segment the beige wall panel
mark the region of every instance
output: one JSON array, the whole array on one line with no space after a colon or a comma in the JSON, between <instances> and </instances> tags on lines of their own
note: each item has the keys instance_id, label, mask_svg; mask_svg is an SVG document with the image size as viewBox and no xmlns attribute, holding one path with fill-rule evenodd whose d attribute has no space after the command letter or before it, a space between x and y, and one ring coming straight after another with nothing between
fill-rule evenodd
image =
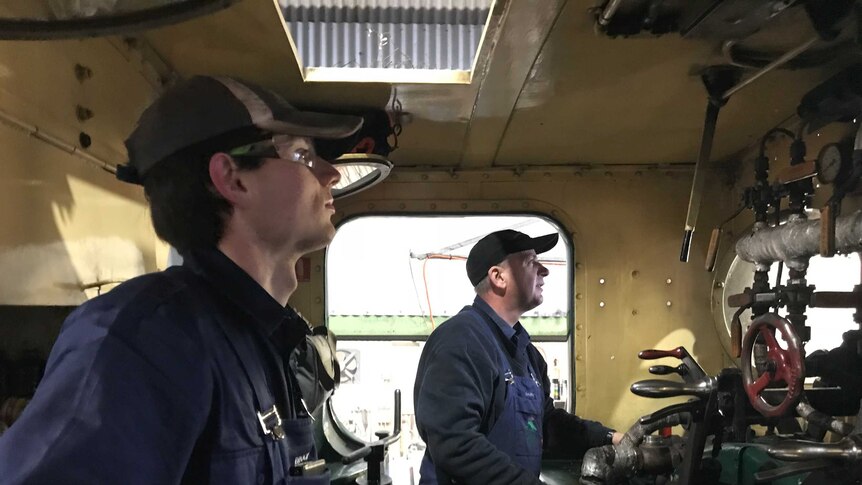
<instances>
[{"instance_id":1,"label":"beige wall panel","mask_svg":"<svg viewBox=\"0 0 862 485\"><path fill-rule=\"evenodd\" d=\"M19 128L4 123L0 125L0 143L4 148L0 161L4 175L0 185L0 305L75 305L92 296L83 287L101 282L121 281L157 268L156 251L160 245L154 235L141 188L122 183L90 162L31 136ZM154 95L154 90L140 73L142 66L121 42L102 39L85 41L0 43L0 112L80 150L79 133L86 132L94 142L88 152L110 164L126 162L123 141L131 130L140 112ZM75 64L87 66L93 75L81 82L75 76ZM83 122L76 117L76 107L80 105L92 111L93 117Z\"/></svg>"}]
</instances>

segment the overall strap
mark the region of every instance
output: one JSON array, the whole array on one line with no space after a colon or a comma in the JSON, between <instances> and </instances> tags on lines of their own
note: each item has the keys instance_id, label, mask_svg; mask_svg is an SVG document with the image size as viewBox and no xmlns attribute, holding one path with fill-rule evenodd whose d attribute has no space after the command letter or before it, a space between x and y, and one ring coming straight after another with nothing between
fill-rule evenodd
<instances>
[{"instance_id":1,"label":"overall strap","mask_svg":"<svg viewBox=\"0 0 862 485\"><path fill-rule=\"evenodd\" d=\"M255 369L264 369L264 364L260 358L260 349L255 344L253 334L249 332L241 332L238 327L227 322L220 313L212 313L214 318L238 359L248 382L251 386L254 399L258 408L256 412L257 418L264 435L264 446L265 454L271 465L273 480L287 472L279 469L279 464L281 460L276 457L274 452L275 446L266 442L267 437L274 442L284 441L285 432L282 426L282 419L277 408L272 394L261 372L254 372ZM201 281L206 281L196 275L182 271L177 271L181 278L195 278ZM195 288L195 284L190 284L189 288Z\"/></svg>"}]
</instances>

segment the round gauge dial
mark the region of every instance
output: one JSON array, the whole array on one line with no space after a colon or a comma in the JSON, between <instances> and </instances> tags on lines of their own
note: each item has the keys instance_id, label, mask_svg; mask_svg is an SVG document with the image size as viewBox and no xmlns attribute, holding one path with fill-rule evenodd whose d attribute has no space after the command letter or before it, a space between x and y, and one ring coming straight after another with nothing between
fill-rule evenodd
<instances>
[{"instance_id":1,"label":"round gauge dial","mask_svg":"<svg viewBox=\"0 0 862 485\"><path fill-rule=\"evenodd\" d=\"M830 184L834 182L840 173L843 163L842 152L837 144L830 144L823 147L816 159L817 177L820 182L826 184Z\"/></svg>"}]
</instances>

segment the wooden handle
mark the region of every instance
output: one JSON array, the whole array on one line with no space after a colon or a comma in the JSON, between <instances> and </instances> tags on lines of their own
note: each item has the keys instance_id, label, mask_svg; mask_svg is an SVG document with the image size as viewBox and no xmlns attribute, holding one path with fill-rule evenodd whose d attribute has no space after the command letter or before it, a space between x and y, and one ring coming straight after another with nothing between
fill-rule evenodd
<instances>
[{"instance_id":1,"label":"wooden handle","mask_svg":"<svg viewBox=\"0 0 862 485\"><path fill-rule=\"evenodd\" d=\"M720 237L722 230L719 228L714 228L711 234L710 240L706 257L705 268L707 272L713 272L716 264L718 250Z\"/></svg>"},{"instance_id":2,"label":"wooden handle","mask_svg":"<svg viewBox=\"0 0 862 485\"><path fill-rule=\"evenodd\" d=\"M682 347L677 348L672 350L656 350L654 349L644 350L638 353L638 357L643 360L652 360L667 357L674 357L681 360L684 356Z\"/></svg>"},{"instance_id":3,"label":"wooden handle","mask_svg":"<svg viewBox=\"0 0 862 485\"><path fill-rule=\"evenodd\" d=\"M813 177L817 172L816 164L812 161L790 166L779 172L776 178L779 183L786 184L807 178Z\"/></svg>"},{"instance_id":4,"label":"wooden handle","mask_svg":"<svg viewBox=\"0 0 862 485\"><path fill-rule=\"evenodd\" d=\"M820 220L821 224L820 239L820 255L824 257L832 257L835 253L835 214L831 205L832 204L828 204L821 209L821 216Z\"/></svg>"}]
</instances>

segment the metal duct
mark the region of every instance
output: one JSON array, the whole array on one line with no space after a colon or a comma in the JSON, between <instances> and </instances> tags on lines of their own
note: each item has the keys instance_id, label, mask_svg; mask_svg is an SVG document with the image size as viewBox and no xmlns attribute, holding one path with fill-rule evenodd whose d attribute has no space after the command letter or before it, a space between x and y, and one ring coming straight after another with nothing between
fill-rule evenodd
<instances>
[{"instance_id":1,"label":"metal duct","mask_svg":"<svg viewBox=\"0 0 862 485\"><path fill-rule=\"evenodd\" d=\"M751 263L770 264L775 262L784 261L790 269L802 270L807 268L809 257L819 254L820 228L820 220L790 219L786 224L775 227L766 227L755 231L739 240L736 245L736 252L741 259ZM838 253L848 253L862 250L862 211L858 211L850 215L838 217L836 221L835 248Z\"/></svg>"},{"instance_id":2,"label":"metal duct","mask_svg":"<svg viewBox=\"0 0 862 485\"><path fill-rule=\"evenodd\" d=\"M492 0L414 0L384 1L357 0L347 1L319 0L282 0L280 5L304 67L470 70L490 11Z\"/></svg>"}]
</instances>

